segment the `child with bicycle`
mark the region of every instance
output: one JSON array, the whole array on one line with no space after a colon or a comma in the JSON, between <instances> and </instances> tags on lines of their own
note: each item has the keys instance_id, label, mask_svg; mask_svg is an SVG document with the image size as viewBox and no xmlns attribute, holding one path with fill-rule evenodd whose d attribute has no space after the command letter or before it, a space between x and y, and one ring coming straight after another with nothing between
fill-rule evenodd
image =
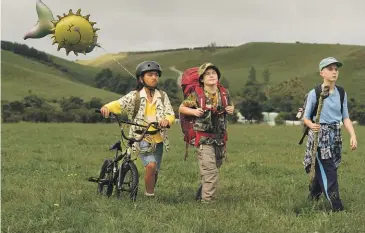
<instances>
[{"instance_id":1,"label":"child with bicycle","mask_svg":"<svg viewBox=\"0 0 365 233\"><path fill-rule=\"evenodd\" d=\"M154 191L162 161L163 147L167 150L169 149L168 133L166 128L173 124L175 119L175 115L167 94L157 88L158 82L162 72L161 66L157 62L151 61L144 61L137 66L136 71L137 86L135 90L130 92L126 95L119 99L106 104L100 109L103 116L108 117L110 112L119 115L122 111L126 112L130 120L140 120L148 122L159 122L159 128L150 127L148 131L148 137L133 146L139 149L139 156L142 161L145 168L145 195L149 197L155 197ZM143 128L135 126L131 126L129 137L139 138Z\"/></svg>"}]
</instances>

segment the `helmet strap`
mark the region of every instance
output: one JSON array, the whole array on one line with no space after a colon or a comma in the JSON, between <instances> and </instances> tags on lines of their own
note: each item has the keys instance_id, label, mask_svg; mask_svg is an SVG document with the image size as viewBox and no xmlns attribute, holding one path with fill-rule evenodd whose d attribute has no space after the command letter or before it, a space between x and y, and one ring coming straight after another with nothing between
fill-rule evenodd
<instances>
[{"instance_id":1,"label":"helmet strap","mask_svg":"<svg viewBox=\"0 0 365 233\"><path fill-rule=\"evenodd\" d=\"M139 79L142 80L139 82L141 82L143 86L147 88L150 92L150 96L153 97L154 92L157 87L158 86L154 87L150 86L145 83L143 78Z\"/></svg>"}]
</instances>

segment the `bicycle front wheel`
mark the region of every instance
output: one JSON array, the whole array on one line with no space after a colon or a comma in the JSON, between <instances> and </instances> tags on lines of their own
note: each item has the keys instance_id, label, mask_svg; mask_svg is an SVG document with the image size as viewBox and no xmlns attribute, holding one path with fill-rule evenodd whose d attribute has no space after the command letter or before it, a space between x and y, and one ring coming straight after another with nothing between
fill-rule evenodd
<instances>
[{"instance_id":1,"label":"bicycle front wheel","mask_svg":"<svg viewBox=\"0 0 365 233\"><path fill-rule=\"evenodd\" d=\"M120 168L121 170L120 181L117 193L118 198L121 198L123 194L121 193L125 192L128 193L131 200L135 201L137 196L138 190L139 179L139 175L138 170L135 164L131 161L126 161L128 162L123 163Z\"/></svg>"}]
</instances>

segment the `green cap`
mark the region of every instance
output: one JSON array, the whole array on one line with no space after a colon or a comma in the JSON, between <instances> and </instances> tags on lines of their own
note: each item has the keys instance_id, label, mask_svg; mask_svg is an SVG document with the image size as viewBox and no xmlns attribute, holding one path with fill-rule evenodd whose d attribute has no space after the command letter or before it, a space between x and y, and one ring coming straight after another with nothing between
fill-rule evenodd
<instances>
[{"instance_id":1,"label":"green cap","mask_svg":"<svg viewBox=\"0 0 365 233\"><path fill-rule=\"evenodd\" d=\"M319 64L319 71L322 71L322 69L332 64L335 64L339 67L341 67L343 64L333 57L326 57L328 58L324 58Z\"/></svg>"}]
</instances>

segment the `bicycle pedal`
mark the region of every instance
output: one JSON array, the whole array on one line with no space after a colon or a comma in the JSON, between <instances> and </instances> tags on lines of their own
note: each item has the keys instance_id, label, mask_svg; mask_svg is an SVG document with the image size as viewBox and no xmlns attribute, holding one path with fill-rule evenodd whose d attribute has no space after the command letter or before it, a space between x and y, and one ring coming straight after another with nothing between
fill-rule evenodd
<instances>
[{"instance_id":1,"label":"bicycle pedal","mask_svg":"<svg viewBox=\"0 0 365 233\"><path fill-rule=\"evenodd\" d=\"M89 177L88 180L88 181L92 182L96 182L96 183L100 182L100 179L98 178L93 177Z\"/></svg>"}]
</instances>

